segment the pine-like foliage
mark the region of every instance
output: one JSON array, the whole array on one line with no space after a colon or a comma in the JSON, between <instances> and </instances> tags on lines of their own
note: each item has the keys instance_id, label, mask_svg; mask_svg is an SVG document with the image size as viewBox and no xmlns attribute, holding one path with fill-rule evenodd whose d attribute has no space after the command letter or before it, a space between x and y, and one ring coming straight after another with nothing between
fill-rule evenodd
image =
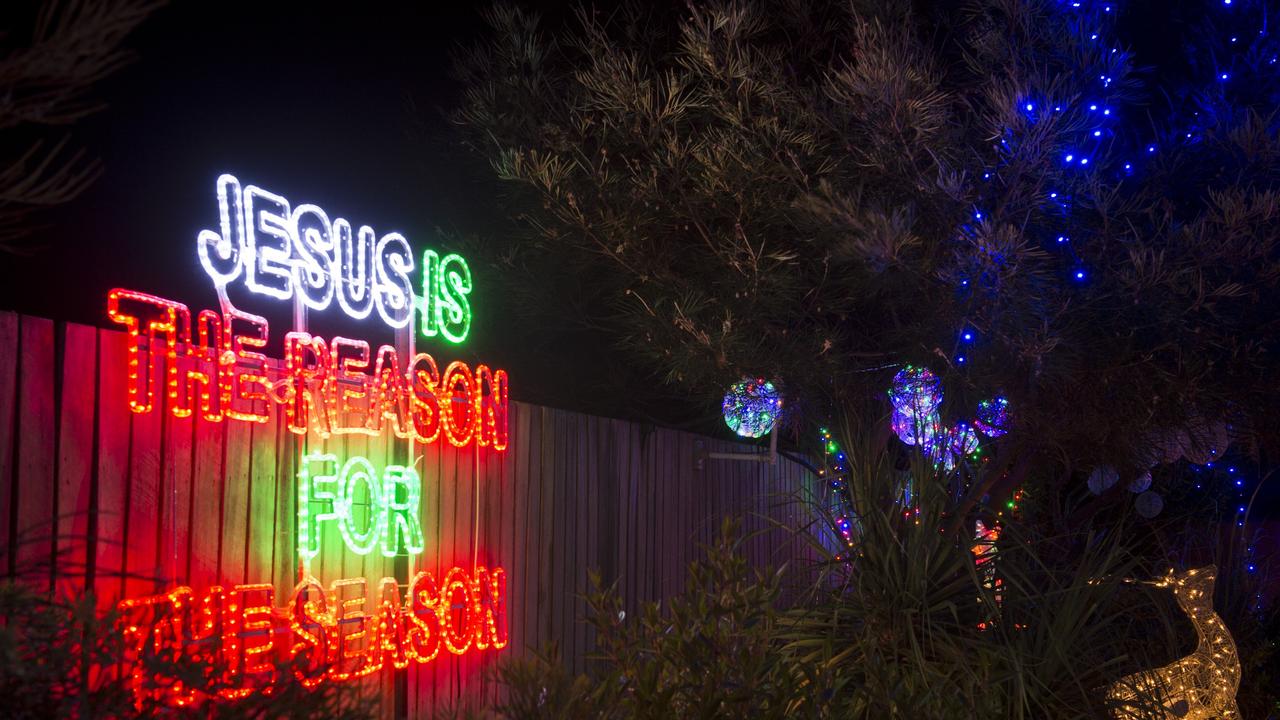
<instances>
[{"instance_id":1,"label":"pine-like foliage","mask_svg":"<svg viewBox=\"0 0 1280 720\"><path fill-rule=\"evenodd\" d=\"M1117 3L1003 0L950 3L781 1L636 4L608 13L582 11L568 28L543 29L536 15L501 5L489 13L493 35L458 60L466 97L455 116L470 146L490 161L509 193L503 200L518 228L504 240L485 238L515 286L523 276L546 297L568 293L586 321L616 332L624 348L712 407L727 384L745 375L777 378L799 418L826 418L848 398L883 392L894 366L923 362L942 372L958 408L1000 391L1010 396L1024 441L1041 457L1067 457L1076 468L1102 462L1145 468L1153 437L1226 420L1239 438L1275 445L1280 271L1280 195L1275 187L1279 142L1271 92L1196 94L1188 71L1133 70ZM1209 113L1225 96L1232 111ZM1188 42L1205 31L1188 25ZM1183 141L1189 117L1199 124Z\"/></svg>"},{"instance_id":2,"label":"pine-like foliage","mask_svg":"<svg viewBox=\"0 0 1280 720\"><path fill-rule=\"evenodd\" d=\"M165 3L161 0L51 0L40 4L12 3L0 9L0 21L7 30L0 36L0 138L4 138L0 159L0 253L28 252L25 242L38 221L40 212L73 200L95 180L101 169L99 162L74 149L65 133L77 122L102 108L92 97L93 90L132 58L123 47L125 38L154 11Z\"/></svg>"}]
</instances>

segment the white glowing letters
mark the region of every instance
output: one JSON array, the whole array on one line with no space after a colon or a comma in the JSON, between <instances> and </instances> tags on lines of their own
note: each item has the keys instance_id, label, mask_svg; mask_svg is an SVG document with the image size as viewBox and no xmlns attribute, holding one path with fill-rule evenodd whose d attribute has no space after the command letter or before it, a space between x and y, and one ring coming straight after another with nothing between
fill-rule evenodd
<instances>
[{"instance_id":1,"label":"white glowing letters","mask_svg":"<svg viewBox=\"0 0 1280 720\"><path fill-rule=\"evenodd\" d=\"M404 328L410 321L414 299L411 277L416 264L407 240L395 231L379 236L367 225L355 228L342 217L330 219L322 209L309 203L291 207L288 199L253 185L244 186L231 174L218 177L219 230L202 230L196 239L201 265L221 291L239 279L249 291L283 300L299 299L308 309L325 310L335 301L347 315L357 319L368 318L374 310L389 327Z\"/></svg>"}]
</instances>

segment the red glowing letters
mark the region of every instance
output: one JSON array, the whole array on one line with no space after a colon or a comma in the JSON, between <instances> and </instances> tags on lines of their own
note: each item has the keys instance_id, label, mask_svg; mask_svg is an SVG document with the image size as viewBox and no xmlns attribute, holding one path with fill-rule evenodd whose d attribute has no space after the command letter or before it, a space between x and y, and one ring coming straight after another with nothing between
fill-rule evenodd
<instances>
[{"instance_id":1,"label":"red glowing letters","mask_svg":"<svg viewBox=\"0 0 1280 720\"><path fill-rule=\"evenodd\" d=\"M306 687L366 676L384 669L403 669L412 662L431 663L443 649L458 656L471 650L503 649L508 641L505 604L505 572L500 568L477 567L471 573L457 567L450 569L439 586L430 572L420 571L410 580L404 600L394 578L382 578L370 606L365 578L335 580L327 590L312 576L297 584L285 608L276 608L271 584L237 585L228 590L215 585L198 600L190 587L179 587L166 594L122 601L119 606L125 636L130 685L138 708L161 705L186 706L214 696L232 700L256 692L271 692L283 673L289 673ZM194 675L203 679L198 689L183 682Z\"/></svg>"},{"instance_id":2,"label":"red glowing letters","mask_svg":"<svg viewBox=\"0 0 1280 720\"><path fill-rule=\"evenodd\" d=\"M383 345L374 354L366 341L337 337L329 341L302 331L285 334L283 369L275 370L262 350L268 343L268 325L265 318L229 308L224 316L207 309L197 315L194 343L190 310L180 303L138 292L114 289L108 295L108 316L128 331L128 397L133 412L152 412L162 372L170 410L177 417L189 416L198 409L204 419L217 422L226 417L241 421L266 422L276 406L282 406L289 430L300 435L312 430L322 437L351 433L379 435L385 426L399 438L430 444L443 435L454 446L462 447L472 442L504 452L508 443L508 389L506 372L481 365L473 370L460 361L451 362L441 374L432 356L418 352L403 367L394 347Z\"/></svg>"}]
</instances>

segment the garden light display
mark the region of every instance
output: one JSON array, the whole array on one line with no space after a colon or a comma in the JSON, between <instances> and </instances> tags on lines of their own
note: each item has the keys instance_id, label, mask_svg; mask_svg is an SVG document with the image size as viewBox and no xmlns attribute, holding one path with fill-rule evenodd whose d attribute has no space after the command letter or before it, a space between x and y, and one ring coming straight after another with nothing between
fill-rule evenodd
<instances>
[{"instance_id":1,"label":"garden light display","mask_svg":"<svg viewBox=\"0 0 1280 720\"><path fill-rule=\"evenodd\" d=\"M888 395L893 408L890 421L892 429L903 443L917 447L945 472L951 472L960 458L973 458L981 451L979 433L990 438L997 438L1007 433L1009 419L1006 398L999 397L981 402L972 425L962 422L950 428L942 427L939 410L944 397L939 377L926 368L908 365L895 375Z\"/></svg>"},{"instance_id":2,"label":"garden light display","mask_svg":"<svg viewBox=\"0 0 1280 720\"><path fill-rule=\"evenodd\" d=\"M1213 610L1213 591L1217 568L1210 566L1177 574L1171 569L1165 578L1147 584L1171 589L1179 606L1186 614L1197 631L1197 647L1191 654L1163 667L1126 676L1109 687L1106 697L1118 706L1112 715L1119 719L1149 717L1130 704L1137 698L1155 692L1164 696L1165 717L1189 720L1219 720L1240 717L1235 697L1240 683L1241 669L1234 641L1220 618Z\"/></svg>"},{"instance_id":3,"label":"garden light display","mask_svg":"<svg viewBox=\"0 0 1280 720\"><path fill-rule=\"evenodd\" d=\"M993 524L989 527L980 519L975 522L974 540L970 550L984 588L993 592L997 612L1002 605L1003 597L1003 582L996 574L997 543L1001 530L999 524ZM995 621L993 617L977 625L980 630L984 630L992 626Z\"/></svg>"},{"instance_id":4,"label":"garden light display","mask_svg":"<svg viewBox=\"0 0 1280 720\"><path fill-rule=\"evenodd\" d=\"M733 384L725 394L722 405L723 416L727 426L740 436L750 438L761 438L773 430L780 416L782 404L782 397L773 383L762 378L756 379L745 379Z\"/></svg>"}]
</instances>

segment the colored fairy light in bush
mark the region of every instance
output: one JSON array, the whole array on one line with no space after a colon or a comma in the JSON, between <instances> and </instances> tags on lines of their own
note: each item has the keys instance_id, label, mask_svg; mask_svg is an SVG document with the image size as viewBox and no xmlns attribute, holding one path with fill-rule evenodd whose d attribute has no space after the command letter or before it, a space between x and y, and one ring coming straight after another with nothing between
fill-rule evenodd
<instances>
[{"instance_id":1,"label":"colored fairy light in bush","mask_svg":"<svg viewBox=\"0 0 1280 720\"><path fill-rule=\"evenodd\" d=\"M745 379L732 385L724 396L722 407L724 419L729 428L741 437L756 438L762 437L773 430L781 413L782 397L773 383L762 378Z\"/></svg>"},{"instance_id":2,"label":"colored fairy light in bush","mask_svg":"<svg viewBox=\"0 0 1280 720\"><path fill-rule=\"evenodd\" d=\"M818 470L818 474L828 479L832 492L831 516L834 524L834 529L841 542L850 547L854 546L854 536L859 530L851 497L847 492L846 480L844 476L847 470L846 464L846 456L827 428L819 428L819 436L822 443L824 458L823 466Z\"/></svg>"}]
</instances>

